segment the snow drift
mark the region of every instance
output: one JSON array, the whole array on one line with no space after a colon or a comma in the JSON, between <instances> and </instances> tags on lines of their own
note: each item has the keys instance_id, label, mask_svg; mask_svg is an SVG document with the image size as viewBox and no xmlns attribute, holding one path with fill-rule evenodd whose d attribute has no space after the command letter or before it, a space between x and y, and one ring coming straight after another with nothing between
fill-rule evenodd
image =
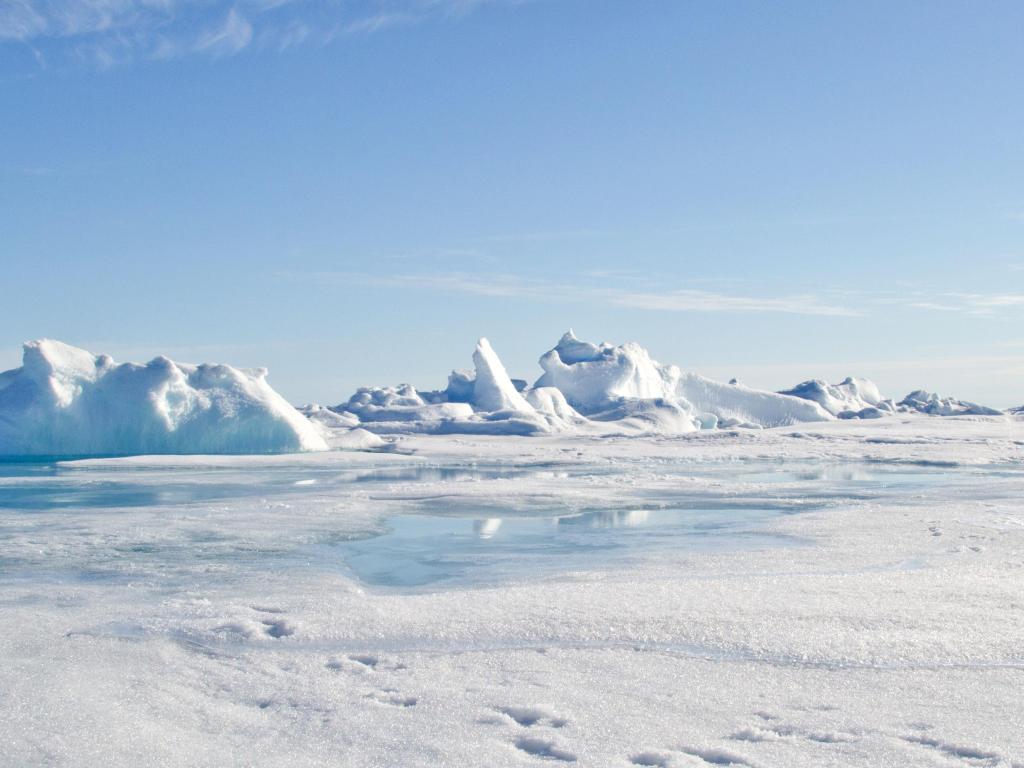
<instances>
[{"instance_id":1,"label":"snow drift","mask_svg":"<svg viewBox=\"0 0 1024 768\"><path fill-rule=\"evenodd\" d=\"M316 428L269 386L265 369L244 370L225 365L193 365L176 363L161 355L144 365L129 363L117 364L107 355L98 356L55 340L38 340L24 344L22 367L0 373L0 455L65 455L86 456L120 454L242 454L326 450L326 443Z\"/></svg>"}]
</instances>

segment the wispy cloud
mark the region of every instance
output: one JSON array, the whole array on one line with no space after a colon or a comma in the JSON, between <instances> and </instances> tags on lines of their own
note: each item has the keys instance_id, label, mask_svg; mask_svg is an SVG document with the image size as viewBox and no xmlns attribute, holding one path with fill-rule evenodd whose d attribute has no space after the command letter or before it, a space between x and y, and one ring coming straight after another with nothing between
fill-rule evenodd
<instances>
[{"instance_id":1,"label":"wispy cloud","mask_svg":"<svg viewBox=\"0 0 1024 768\"><path fill-rule=\"evenodd\" d=\"M783 314L828 317L855 317L869 314L884 307L929 312L957 313L978 318L1012 318L1024 312L1024 293L1002 292L989 293L910 290L899 292L891 290L829 290L783 292L766 295L762 291L744 290L742 284L697 288L702 281L688 281L683 285L669 277L625 270L580 272L571 277L537 276L496 272L428 270L422 273L407 272L385 275L356 272L289 272L282 275L288 279L318 283L413 288L481 296L516 298L554 303L587 302L608 306L664 312L738 313ZM458 252L484 264L476 251ZM444 252L449 259L454 252ZM414 260L424 260L421 253Z\"/></svg>"},{"instance_id":2,"label":"wispy cloud","mask_svg":"<svg viewBox=\"0 0 1024 768\"><path fill-rule=\"evenodd\" d=\"M230 55L238 52L248 46L252 39L253 33L252 25L233 7L227 14L222 23L202 32L195 45L196 50L210 53L215 56Z\"/></svg>"},{"instance_id":3,"label":"wispy cloud","mask_svg":"<svg viewBox=\"0 0 1024 768\"><path fill-rule=\"evenodd\" d=\"M906 304L910 307L920 309L948 312L955 312L978 316L994 316L1004 310L1016 309L1024 307L1024 294L1012 293L993 293L945 292L936 294L928 299L912 300Z\"/></svg>"},{"instance_id":4,"label":"wispy cloud","mask_svg":"<svg viewBox=\"0 0 1024 768\"><path fill-rule=\"evenodd\" d=\"M214 58L230 56L248 49L283 51L301 44L327 45L345 36L372 34L390 27L419 23L434 17L458 18L486 5L516 5L524 0L353 0L344 3L303 0L0 0L0 44L26 45L41 68L49 61L68 61L84 63L103 69L137 59L167 60L190 55L204 55Z\"/></svg>"},{"instance_id":5,"label":"wispy cloud","mask_svg":"<svg viewBox=\"0 0 1024 768\"><path fill-rule=\"evenodd\" d=\"M583 302L637 309L666 312L776 313L824 316L855 316L861 313L852 308L825 302L813 295L803 294L764 297L733 295L693 289L668 289L656 290L628 284L613 286L583 283L579 280L559 280L532 278L509 274L473 274L469 273L381 275L346 272L287 272L282 275L289 279L328 284L398 286L490 297L507 297L549 302Z\"/></svg>"}]
</instances>

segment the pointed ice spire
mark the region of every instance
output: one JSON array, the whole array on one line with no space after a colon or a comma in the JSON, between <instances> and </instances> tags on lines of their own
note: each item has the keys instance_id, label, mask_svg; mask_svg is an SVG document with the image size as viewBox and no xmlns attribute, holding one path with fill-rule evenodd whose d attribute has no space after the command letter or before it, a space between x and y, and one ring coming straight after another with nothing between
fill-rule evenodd
<instances>
[{"instance_id":1,"label":"pointed ice spire","mask_svg":"<svg viewBox=\"0 0 1024 768\"><path fill-rule=\"evenodd\" d=\"M486 338L480 338L473 356L476 373L473 395L473 404L482 411L495 411L510 410L531 413L535 410L516 389L502 363Z\"/></svg>"}]
</instances>

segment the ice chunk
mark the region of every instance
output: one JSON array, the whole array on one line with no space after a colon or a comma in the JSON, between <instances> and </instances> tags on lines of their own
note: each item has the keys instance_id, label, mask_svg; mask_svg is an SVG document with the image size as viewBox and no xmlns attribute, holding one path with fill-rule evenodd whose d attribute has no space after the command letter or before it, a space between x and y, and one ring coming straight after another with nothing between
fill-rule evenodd
<instances>
[{"instance_id":1,"label":"ice chunk","mask_svg":"<svg viewBox=\"0 0 1024 768\"><path fill-rule=\"evenodd\" d=\"M662 398L648 399L629 398L620 400L612 407L604 411L591 413L588 418L593 421L603 423L607 426L614 424L616 431L664 434L678 434L692 432L705 426L703 421L692 409L688 403L672 398Z\"/></svg>"},{"instance_id":2,"label":"ice chunk","mask_svg":"<svg viewBox=\"0 0 1024 768\"><path fill-rule=\"evenodd\" d=\"M526 398L536 411L569 424L586 422L585 418L570 405L561 391L553 387L530 388L526 394Z\"/></svg>"},{"instance_id":3,"label":"ice chunk","mask_svg":"<svg viewBox=\"0 0 1024 768\"><path fill-rule=\"evenodd\" d=\"M901 409L930 415L943 416L974 415L1002 415L1001 411L974 403L960 400L950 397L941 397L936 393L930 393L924 390L917 390L910 393L898 404Z\"/></svg>"},{"instance_id":4,"label":"ice chunk","mask_svg":"<svg viewBox=\"0 0 1024 768\"><path fill-rule=\"evenodd\" d=\"M456 369L451 372L448 381L448 386L444 393L448 402L453 402L470 403L473 399L474 394L475 374L473 370L465 369Z\"/></svg>"},{"instance_id":5,"label":"ice chunk","mask_svg":"<svg viewBox=\"0 0 1024 768\"><path fill-rule=\"evenodd\" d=\"M359 423L358 417L351 413L344 411L340 412L317 404L309 404L297 409L312 422L330 430L358 427Z\"/></svg>"},{"instance_id":6,"label":"ice chunk","mask_svg":"<svg viewBox=\"0 0 1024 768\"><path fill-rule=\"evenodd\" d=\"M585 415L607 410L623 399L639 399L644 400L673 399L680 374L679 369L672 365L664 366L652 359L646 349L632 342L619 346L607 344L596 345L578 340L570 329L562 338L556 347L541 357L539 362L545 373L535 383L535 388L555 387L563 393L569 404Z\"/></svg>"},{"instance_id":7,"label":"ice chunk","mask_svg":"<svg viewBox=\"0 0 1024 768\"><path fill-rule=\"evenodd\" d=\"M225 365L194 365L177 363L159 356L147 364L117 364L107 355L98 356L54 340L38 340L24 344L23 366L0 374L0 455L55 455L272 453L323 450L328 447L317 429L266 383L266 369L244 370Z\"/></svg>"},{"instance_id":8,"label":"ice chunk","mask_svg":"<svg viewBox=\"0 0 1024 768\"><path fill-rule=\"evenodd\" d=\"M831 414L843 418L873 418L878 417L873 415L861 415L861 413L879 411L878 415L895 412L895 406L893 402L882 397L877 387L872 381L862 378L848 377L839 384L831 385L822 380L809 380L779 394L787 395L813 401Z\"/></svg>"},{"instance_id":9,"label":"ice chunk","mask_svg":"<svg viewBox=\"0 0 1024 768\"><path fill-rule=\"evenodd\" d=\"M468 418L473 412L471 405L465 403L427 402L415 388L408 384L404 384L397 387L362 387L344 404L337 406L335 410L351 412L357 416L364 425L368 422L433 422L448 419Z\"/></svg>"},{"instance_id":10,"label":"ice chunk","mask_svg":"<svg viewBox=\"0 0 1024 768\"><path fill-rule=\"evenodd\" d=\"M361 428L342 430L331 436L330 443L331 447L346 450L377 450L386 447L390 444L378 435Z\"/></svg>"},{"instance_id":11,"label":"ice chunk","mask_svg":"<svg viewBox=\"0 0 1024 768\"><path fill-rule=\"evenodd\" d=\"M764 427L786 426L802 422L831 421L831 415L814 402L782 394L752 389L740 384L724 384L693 373L684 373L680 377L677 387L678 396L685 399L698 413L716 415L720 426L733 425L754 425Z\"/></svg>"},{"instance_id":12,"label":"ice chunk","mask_svg":"<svg viewBox=\"0 0 1024 768\"><path fill-rule=\"evenodd\" d=\"M724 384L690 373L683 373L675 365L663 365L652 359L646 349L633 342L618 346L607 344L596 345L581 341L570 331L539 361L545 372L535 387L555 387L563 393L568 403L590 419L599 421L628 420L627 426L665 432L683 432L698 428L710 429L719 425L780 426L801 422L830 420L831 416L815 403L770 392L754 390L736 383Z\"/></svg>"},{"instance_id":13,"label":"ice chunk","mask_svg":"<svg viewBox=\"0 0 1024 768\"><path fill-rule=\"evenodd\" d=\"M524 413L531 413L535 410L516 389L502 363L486 338L480 338L473 356L476 374L473 390L473 404L477 409L490 412L501 411L512 411Z\"/></svg>"}]
</instances>

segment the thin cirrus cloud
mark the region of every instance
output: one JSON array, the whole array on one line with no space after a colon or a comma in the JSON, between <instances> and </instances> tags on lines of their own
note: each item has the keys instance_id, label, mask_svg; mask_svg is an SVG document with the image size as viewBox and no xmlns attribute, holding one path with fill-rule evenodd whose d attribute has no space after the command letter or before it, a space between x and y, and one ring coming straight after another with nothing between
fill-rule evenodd
<instances>
[{"instance_id":1,"label":"thin cirrus cloud","mask_svg":"<svg viewBox=\"0 0 1024 768\"><path fill-rule=\"evenodd\" d=\"M1024 294L1006 293L995 293L989 294L958 292L939 293L927 299L911 301L908 305L912 308L948 312L955 312L984 317L989 316L995 316L1006 310L1024 308Z\"/></svg>"},{"instance_id":2,"label":"thin cirrus cloud","mask_svg":"<svg viewBox=\"0 0 1024 768\"><path fill-rule=\"evenodd\" d=\"M216 58L234 55L248 49L281 51L302 44L326 45L347 35L370 34L390 27L417 23L435 17L460 17L485 5L516 5L524 0L354 0L344 3L328 3L311 0L79 0L1 0L0 5L0 45L25 45L42 67L55 62L87 63L102 69L140 59L167 60L196 54Z\"/></svg>"},{"instance_id":3,"label":"thin cirrus cloud","mask_svg":"<svg viewBox=\"0 0 1024 768\"><path fill-rule=\"evenodd\" d=\"M852 308L824 302L816 296L803 294L769 297L740 296L693 289L656 290L642 287L588 285L575 281L560 283L556 281L532 279L506 274L477 275L465 273L422 275L393 275L385 276L345 272L287 272L280 276L293 280L326 284L366 285L389 287L401 286L489 297L519 298L547 302L599 302L618 307L668 312L774 313L842 317L856 316L861 313Z\"/></svg>"},{"instance_id":4,"label":"thin cirrus cloud","mask_svg":"<svg viewBox=\"0 0 1024 768\"><path fill-rule=\"evenodd\" d=\"M618 273L610 280L599 272L578 276L571 280L539 279L510 274L465 272L377 275L354 272L287 272L281 277L302 282L412 288L481 296L515 298L556 303L582 301L626 308L666 312L766 313L829 317L857 317L865 315L871 306L901 307L909 310L953 312L980 318L995 318L1012 316L1024 309L1024 294L1008 293L929 292L920 291L903 297L888 292L850 291L822 291L818 293L791 293L767 296L688 288L666 288L631 273Z\"/></svg>"}]
</instances>

